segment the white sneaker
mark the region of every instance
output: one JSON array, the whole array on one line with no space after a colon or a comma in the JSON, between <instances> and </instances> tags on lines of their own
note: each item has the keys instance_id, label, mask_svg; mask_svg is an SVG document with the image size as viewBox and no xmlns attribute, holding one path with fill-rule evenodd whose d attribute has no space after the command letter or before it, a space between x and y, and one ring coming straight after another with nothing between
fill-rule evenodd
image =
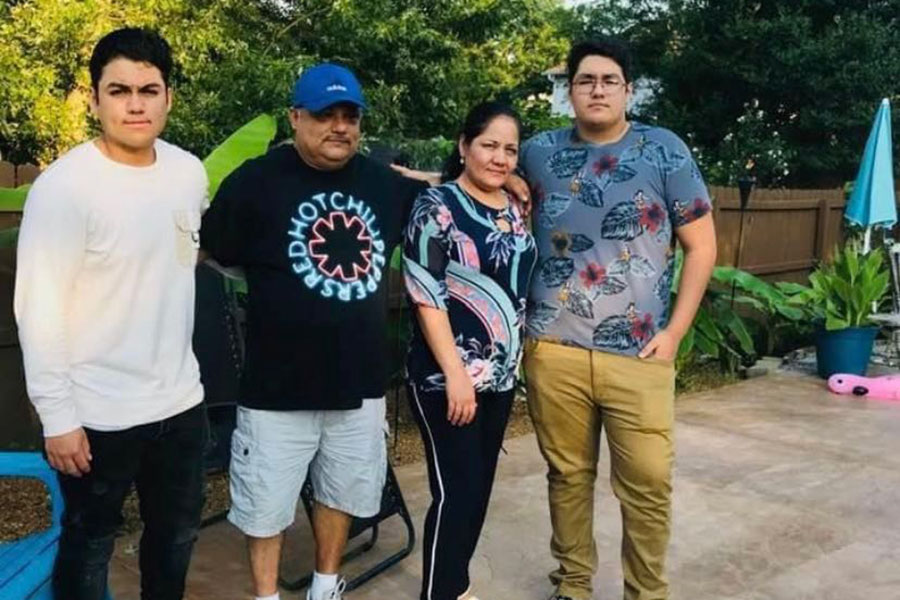
<instances>
[{"instance_id":1,"label":"white sneaker","mask_svg":"<svg viewBox=\"0 0 900 600\"><path fill-rule=\"evenodd\" d=\"M342 578L338 580L337 584L332 588L330 592L325 592L325 596L322 596L322 600L340 600L343 598L344 590L347 589L347 581ZM312 593L312 583L310 582L309 586L306 590L306 600L313 600Z\"/></svg>"},{"instance_id":2,"label":"white sneaker","mask_svg":"<svg viewBox=\"0 0 900 600\"><path fill-rule=\"evenodd\" d=\"M343 593L346 588L346 583L345 579L341 578L335 587L322 598L325 600L342 600L343 596ZM311 594L311 590L307 589L306 600L312 600Z\"/></svg>"},{"instance_id":3,"label":"white sneaker","mask_svg":"<svg viewBox=\"0 0 900 600\"><path fill-rule=\"evenodd\" d=\"M332 588L330 592L326 592L322 599L325 600L341 600L344 596L344 590L347 589L347 581L344 579L339 579L337 585ZM312 600L312 590L307 588L306 593L306 600Z\"/></svg>"},{"instance_id":4,"label":"white sneaker","mask_svg":"<svg viewBox=\"0 0 900 600\"><path fill-rule=\"evenodd\" d=\"M343 593L346 588L346 582L343 578L339 580L337 585L326 595L325 600L342 600L343 596Z\"/></svg>"}]
</instances>

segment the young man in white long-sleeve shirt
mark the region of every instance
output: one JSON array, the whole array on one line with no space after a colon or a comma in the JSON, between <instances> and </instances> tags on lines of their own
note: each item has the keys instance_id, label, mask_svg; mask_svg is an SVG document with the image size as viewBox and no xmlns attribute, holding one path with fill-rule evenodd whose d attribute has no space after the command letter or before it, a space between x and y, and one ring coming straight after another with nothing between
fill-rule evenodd
<instances>
[{"instance_id":1,"label":"young man in white long-sleeve shirt","mask_svg":"<svg viewBox=\"0 0 900 600\"><path fill-rule=\"evenodd\" d=\"M66 506L54 578L55 597L76 600L101 600L106 587L108 565L124 499L133 482L137 486L145 528L141 540L142 599L180 599L203 504L203 452L209 433L197 363L191 348L194 305L194 267L198 256L200 215L207 203L207 177L198 158L157 138L165 126L172 99L168 83L172 62L169 44L153 31L131 28L114 31L98 42L91 57L92 109L102 128L100 137L76 147L53 163L36 181L26 203L18 247L15 306L29 395L42 421L47 459L58 470Z\"/></svg>"}]
</instances>

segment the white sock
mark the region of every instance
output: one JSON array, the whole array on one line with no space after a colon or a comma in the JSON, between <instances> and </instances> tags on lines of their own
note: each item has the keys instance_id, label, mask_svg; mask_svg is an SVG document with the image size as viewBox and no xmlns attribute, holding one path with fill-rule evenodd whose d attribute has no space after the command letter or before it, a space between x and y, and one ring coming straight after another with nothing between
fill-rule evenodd
<instances>
[{"instance_id":1,"label":"white sock","mask_svg":"<svg viewBox=\"0 0 900 600\"><path fill-rule=\"evenodd\" d=\"M325 600L325 595L333 590L338 584L338 574L321 574L315 570L310 588L310 600Z\"/></svg>"},{"instance_id":2,"label":"white sock","mask_svg":"<svg viewBox=\"0 0 900 600\"><path fill-rule=\"evenodd\" d=\"M255 600L280 600L280 594L281 593L277 592L275 594L266 596L257 596L256 595Z\"/></svg>"}]
</instances>

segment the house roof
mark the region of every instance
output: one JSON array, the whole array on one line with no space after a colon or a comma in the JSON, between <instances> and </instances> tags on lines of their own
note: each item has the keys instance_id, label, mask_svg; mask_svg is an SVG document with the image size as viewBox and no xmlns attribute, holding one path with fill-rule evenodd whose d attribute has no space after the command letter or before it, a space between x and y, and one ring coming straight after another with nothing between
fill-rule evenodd
<instances>
[{"instance_id":1,"label":"house roof","mask_svg":"<svg viewBox=\"0 0 900 600\"><path fill-rule=\"evenodd\" d=\"M566 75L566 67L565 63L560 63L555 66L543 72L544 75L551 76L561 76Z\"/></svg>"}]
</instances>

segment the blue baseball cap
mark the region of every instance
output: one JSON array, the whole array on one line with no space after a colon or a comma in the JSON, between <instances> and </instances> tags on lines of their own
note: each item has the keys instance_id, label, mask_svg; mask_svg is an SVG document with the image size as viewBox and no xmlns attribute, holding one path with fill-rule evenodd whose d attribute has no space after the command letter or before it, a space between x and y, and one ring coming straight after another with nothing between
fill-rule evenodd
<instances>
[{"instance_id":1,"label":"blue baseball cap","mask_svg":"<svg viewBox=\"0 0 900 600\"><path fill-rule=\"evenodd\" d=\"M296 108L303 108L311 112L319 112L335 104L343 102L351 103L363 110L366 106L361 87L353 72L342 66L331 63L321 63L303 70L294 87L292 97L292 106Z\"/></svg>"}]
</instances>

